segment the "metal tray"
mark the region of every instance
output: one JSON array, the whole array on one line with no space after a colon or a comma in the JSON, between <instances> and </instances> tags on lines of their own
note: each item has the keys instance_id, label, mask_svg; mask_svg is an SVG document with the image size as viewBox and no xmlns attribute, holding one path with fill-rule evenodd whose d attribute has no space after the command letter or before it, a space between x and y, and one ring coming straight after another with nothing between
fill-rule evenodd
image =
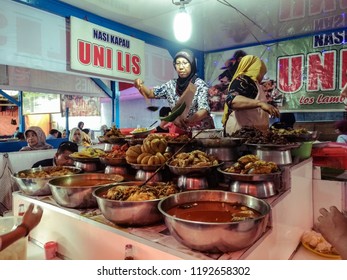
<instances>
[{"instance_id":1,"label":"metal tray","mask_svg":"<svg viewBox=\"0 0 347 280\"><path fill-rule=\"evenodd\" d=\"M171 172L176 175L180 175L199 174L203 174L214 168L218 167L224 164L225 163L220 163L217 165L211 166L193 167L180 167L174 166L167 164L167 165L169 168L170 172Z\"/></svg>"},{"instance_id":2,"label":"metal tray","mask_svg":"<svg viewBox=\"0 0 347 280\"><path fill-rule=\"evenodd\" d=\"M98 157L74 157L70 155L69 157L75 161L80 162L100 162L100 158Z\"/></svg>"},{"instance_id":3,"label":"metal tray","mask_svg":"<svg viewBox=\"0 0 347 280\"><path fill-rule=\"evenodd\" d=\"M280 176L281 176L281 172L277 172L266 174L242 174L226 172L220 168L217 168L218 171L227 177L236 181L271 181Z\"/></svg>"},{"instance_id":4,"label":"metal tray","mask_svg":"<svg viewBox=\"0 0 347 280\"><path fill-rule=\"evenodd\" d=\"M245 145L251 146L255 147L259 149L270 150L283 150L281 151L297 148L301 145L301 143L297 143L279 144L271 144L249 143L245 143Z\"/></svg>"},{"instance_id":5,"label":"metal tray","mask_svg":"<svg viewBox=\"0 0 347 280\"><path fill-rule=\"evenodd\" d=\"M100 157L100 162L106 165L116 166L125 165L127 163L125 157L121 158L114 158Z\"/></svg>"},{"instance_id":6,"label":"metal tray","mask_svg":"<svg viewBox=\"0 0 347 280\"><path fill-rule=\"evenodd\" d=\"M114 144L124 143L125 141L125 136L123 137L112 137L112 138L110 137L106 138L103 136L99 136L98 138L101 143L105 143Z\"/></svg>"},{"instance_id":7,"label":"metal tray","mask_svg":"<svg viewBox=\"0 0 347 280\"><path fill-rule=\"evenodd\" d=\"M156 165L140 164L138 164L130 163L130 166L135 169L139 170L150 171L154 171L158 169L158 168L162 166L162 164Z\"/></svg>"}]
</instances>

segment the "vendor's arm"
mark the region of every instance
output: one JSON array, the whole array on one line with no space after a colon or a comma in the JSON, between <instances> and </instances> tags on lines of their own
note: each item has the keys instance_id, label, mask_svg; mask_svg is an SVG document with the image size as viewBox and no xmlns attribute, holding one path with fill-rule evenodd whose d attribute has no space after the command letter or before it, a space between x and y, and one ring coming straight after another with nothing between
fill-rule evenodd
<instances>
[{"instance_id":1,"label":"vendor's arm","mask_svg":"<svg viewBox=\"0 0 347 280\"><path fill-rule=\"evenodd\" d=\"M142 96L143 95L146 98L151 98L149 99L155 98L153 91L153 89L149 89L148 87L144 85L144 82L140 79L135 79L134 82L135 89L136 87Z\"/></svg>"},{"instance_id":2,"label":"vendor's arm","mask_svg":"<svg viewBox=\"0 0 347 280\"><path fill-rule=\"evenodd\" d=\"M266 102L249 98L241 95L237 95L232 99L231 104L231 108L234 110L242 110L249 109L260 108L266 112L273 117L279 117L280 113L278 109L272 105Z\"/></svg>"},{"instance_id":3,"label":"vendor's arm","mask_svg":"<svg viewBox=\"0 0 347 280\"><path fill-rule=\"evenodd\" d=\"M256 99L258 92L257 85L252 79L247 76L240 76L232 82L229 89L227 99L226 97L226 102L229 108L233 110L242 110L260 108L266 112L270 115L274 117L279 117L280 113L278 109L272 105L260 100Z\"/></svg>"}]
</instances>

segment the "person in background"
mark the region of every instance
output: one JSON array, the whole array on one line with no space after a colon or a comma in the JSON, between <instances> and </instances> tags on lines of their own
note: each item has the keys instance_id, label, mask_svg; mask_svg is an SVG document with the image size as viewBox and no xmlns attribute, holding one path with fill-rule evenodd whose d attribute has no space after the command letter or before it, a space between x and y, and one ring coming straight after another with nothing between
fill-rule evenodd
<instances>
[{"instance_id":1,"label":"person in background","mask_svg":"<svg viewBox=\"0 0 347 280\"><path fill-rule=\"evenodd\" d=\"M80 121L77 126L81 131L83 130L84 126L84 122Z\"/></svg>"},{"instance_id":2,"label":"person in background","mask_svg":"<svg viewBox=\"0 0 347 280\"><path fill-rule=\"evenodd\" d=\"M35 126L31 126L25 131L24 135L26 140L28 144L28 146L23 147L19 150L22 151L43 150L49 149L53 149L53 146L47 143L46 142L46 136L43 130L39 127Z\"/></svg>"},{"instance_id":3,"label":"person in background","mask_svg":"<svg viewBox=\"0 0 347 280\"><path fill-rule=\"evenodd\" d=\"M62 138L62 133L59 131L58 130L57 137L58 138Z\"/></svg>"},{"instance_id":4,"label":"person in background","mask_svg":"<svg viewBox=\"0 0 347 280\"><path fill-rule=\"evenodd\" d=\"M107 124L106 126L105 124L100 127L100 132L102 136L104 136L108 130Z\"/></svg>"},{"instance_id":5,"label":"person in background","mask_svg":"<svg viewBox=\"0 0 347 280\"><path fill-rule=\"evenodd\" d=\"M13 135L13 138L18 138L18 133L20 133L19 128L20 127L16 127L16 129Z\"/></svg>"},{"instance_id":6,"label":"person in background","mask_svg":"<svg viewBox=\"0 0 347 280\"><path fill-rule=\"evenodd\" d=\"M76 143L79 146L83 146L82 137L82 131L78 128L77 127L72 129L71 130L69 136L69 141Z\"/></svg>"},{"instance_id":7,"label":"person in background","mask_svg":"<svg viewBox=\"0 0 347 280\"><path fill-rule=\"evenodd\" d=\"M65 128L62 132L62 138L67 138L66 130Z\"/></svg>"},{"instance_id":8,"label":"person in background","mask_svg":"<svg viewBox=\"0 0 347 280\"><path fill-rule=\"evenodd\" d=\"M162 119L160 123L156 128L156 132L163 133L167 133L169 132L169 128L165 126L166 124L167 126L168 122L163 120ZM159 111L159 117L164 117L168 116L171 112L171 108L169 107L162 107Z\"/></svg>"},{"instance_id":9,"label":"person in background","mask_svg":"<svg viewBox=\"0 0 347 280\"><path fill-rule=\"evenodd\" d=\"M87 128L86 128L82 130L82 138L83 146L88 146L92 145L91 130Z\"/></svg>"},{"instance_id":10,"label":"person in background","mask_svg":"<svg viewBox=\"0 0 347 280\"><path fill-rule=\"evenodd\" d=\"M335 130L338 135L337 139L336 140L337 143L347 143L347 120L340 120L335 123Z\"/></svg>"},{"instance_id":11,"label":"person in background","mask_svg":"<svg viewBox=\"0 0 347 280\"><path fill-rule=\"evenodd\" d=\"M258 57L251 55L247 55L242 58L230 84L228 90L228 95L225 103L228 109L224 111L222 122L225 130L225 134L229 135L245 126L253 126L261 130L267 130L269 127L269 116L276 117L280 117L279 109L267 103L265 94L263 92L260 84L267 70L267 69L263 61Z\"/></svg>"},{"instance_id":12,"label":"person in background","mask_svg":"<svg viewBox=\"0 0 347 280\"><path fill-rule=\"evenodd\" d=\"M173 65L178 75L178 79L173 79L161 85L150 89L144 85L142 79L135 79L134 85L145 98L155 98L159 99L162 98L167 99L170 108L173 109L176 105L181 103L178 101L186 102L188 115L177 117L173 122L176 126L183 130L195 128L200 129L214 128L214 123L212 118L210 115L210 109L208 101L208 86L203 80L197 77L197 70L195 57L192 51L187 49L183 49L176 54L173 61ZM194 96L190 95L194 92Z\"/></svg>"},{"instance_id":13,"label":"person in background","mask_svg":"<svg viewBox=\"0 0 347 280\"><path fill-rule=\"evenodd\" d=\"M53 158L46 159L39 161L34 164L33 164L32 168L35 168L41 166L41 167L52 166L74 166L74 160L69 157L73 153L78 152L78 145L75 143L69 141L65 141L60 144Z\"/></svg>"},{"instance_id":14,"label":"person in background","mask_svg":"<svg viewBox=\"0 0 347 280\"><path fill-rule=\"evenodd\" d=\"M322 235L336 250L340 255L343 260L347 260L347 216L334 206L329 207L330 213L326 208L322 208L318 211L322 214L318 217L318 221L316 224L317 229Z\"/></svg>"},{"instance_id":15,"label":"person in background","mask_svg":"<svg viewBox=\"0 0 347 280\"><path fill-rule=\"evenodd\" d=\"M21 224L19 224L16 228L9 232L4 234L0 235L0 251L4 250L6 248L21 238L28 236L31 230L35 228L40 222L43 214L43 209L39 206L36 207L36 211L34 211L34 204L31 203L25 213L22 220Z\"/></svg>"},{"instance_id":16,"label":"person in background","mask_svg":"<svg viewBox=\"0 0 347 280\"><path fill-rule=\"evenodd\" d=\"M49 132L48 137L47 135L46 139L54 139L58 138L59 131L56 129L51 129Z\"/></svg>"},{"instance_id":17,"label":"person in background","mask_svg":"<svg viewBox=\"0 0 347 280\"><path fill-rule=\"evenodd\" d=\"M69 140L70 141L75 143L79 146L82 146L87 147L91 145L91 141L89 136L84 132L78 128L74 128L70 131Z\"/></svg>"},{"instance_id":18,"label":"person in background","mask_svg":"<svg viewBox=\"0 0 347 280\"><path fill-rule=\"evenodd\" d=\"M21 141L25 141L25 137L23 132L19 132L17 135L17 138Z\"/></svg>"}]
</instances>

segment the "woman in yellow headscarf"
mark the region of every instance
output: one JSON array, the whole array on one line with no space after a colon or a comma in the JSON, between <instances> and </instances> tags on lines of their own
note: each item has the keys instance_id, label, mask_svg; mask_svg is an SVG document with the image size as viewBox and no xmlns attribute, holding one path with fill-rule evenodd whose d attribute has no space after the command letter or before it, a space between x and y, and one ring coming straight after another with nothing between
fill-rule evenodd
<instances>
[{"instance_id":1,"label":"woman in yellow headscarf","mask_svg":"<svg viewBox=\"0 0 347 280\"><path fill-rule=\"evenodd\" d=\"M259 129L264 130L268 129L269 125L269 116L279 117L279 110L275 107L267 103L266 96L261 87L260 83L267 71L265 64L260 58L252 55L247 55L242 58L236 71L229 85L227 98L224 107L224 113L222 122L225 129L226 135L230 135L237 130L245 126L253 126Z\"/></svg>"}]
</instances>

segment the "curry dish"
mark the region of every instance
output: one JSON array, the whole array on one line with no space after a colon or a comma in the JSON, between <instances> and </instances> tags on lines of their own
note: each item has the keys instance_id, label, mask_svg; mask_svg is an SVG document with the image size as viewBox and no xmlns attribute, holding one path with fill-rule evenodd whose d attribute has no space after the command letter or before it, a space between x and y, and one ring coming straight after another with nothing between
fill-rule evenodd
<instances>
[{"instance_id":1,"label":"curry dish","mask_svg":"<svg viewBox=\"0 0 347 280\"><path fill-rule=\"evenodd\" d=\"M168 210L167 213L178 218L186 220L204 222L222 223L229 222L237 222L256 218L262 216L259 212L246 206L242 205L238 203L229 203L218 201L199 201L197 202L178 205Z\"/></svg>"}]
</instances>

